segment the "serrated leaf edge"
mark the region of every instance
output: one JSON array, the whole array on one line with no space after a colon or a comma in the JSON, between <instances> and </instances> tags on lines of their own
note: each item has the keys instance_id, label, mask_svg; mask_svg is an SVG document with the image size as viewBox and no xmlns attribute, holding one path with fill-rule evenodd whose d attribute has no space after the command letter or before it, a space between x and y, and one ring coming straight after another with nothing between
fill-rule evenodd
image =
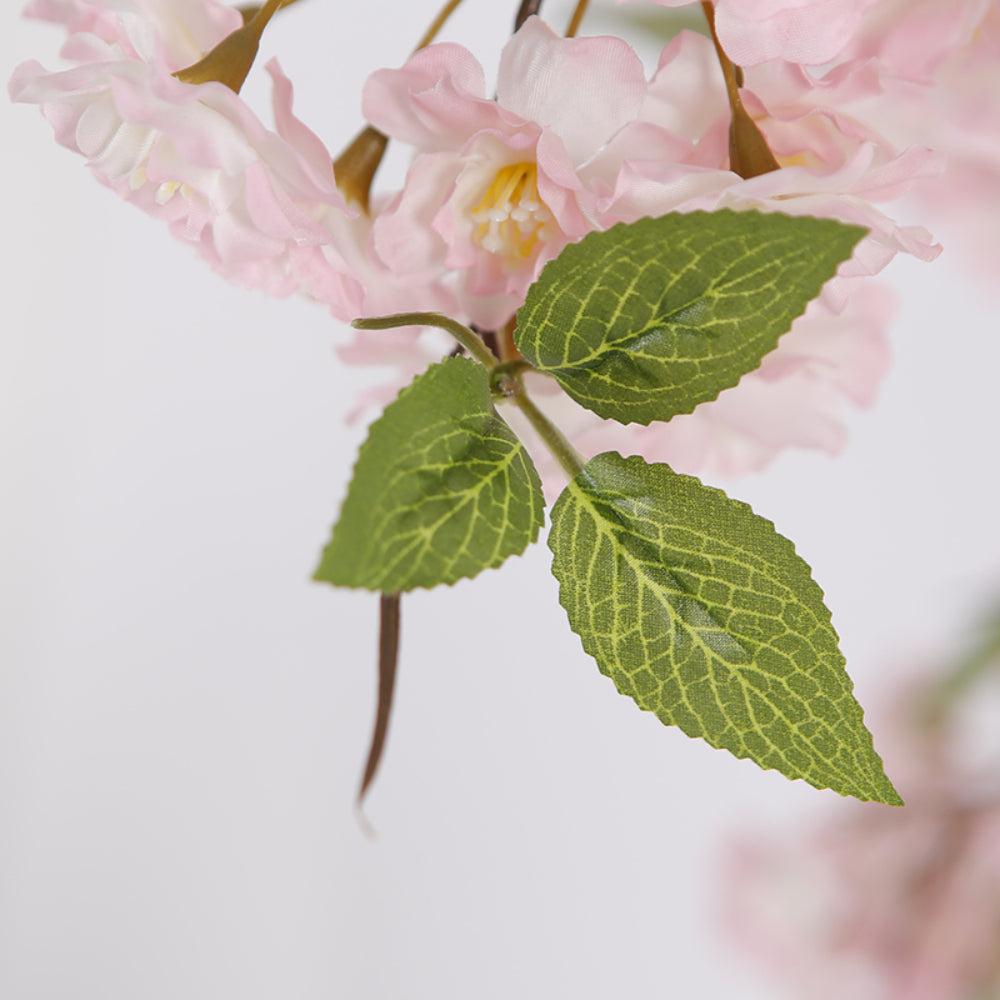
<instances>
[{"instance_id":1,"label":"serrated leaf edge","mask_svg":"<svg viewBox=\"0 0 1000 1000\"><path fill-rule=\"evenodd\" d=\"M641 705L635 698L620 690L612 677L586 648L583 637L570 623L570 627L580 644L583 653L597 665L600 673L614 688L615 692L627 700L639 710L650 714L662 725L677 729L690 739L700 740L714 751L722 751L739 760L746 760L762 771L775 771L787 780L803 782L821 791L831 791L843 798L853 798L859 801L870 801L893 806L904 806L903 801L883 770L883 776L889 789L894 793L895 799L874 797L863 798L856 794L843 792L812 780L804 774L791 777L772 765L762 765L748 754L735 752L727 747L715 747L703 734L690 735L677 723L664 723L652 708ZM695 480L705 489L724 498L727 502L736 504L744 508L767 525L784 544L792 554L798 558L808 570L808 578L820 596L825 613L823 620L830 628L838 642L840 638L832 621L832 613L826 604L824 591L812 576L811 567L798 553L793 542L778 531L773 521L755 512L749 503L730 497L724 490L704 484L697 477L673 473L686 479ZM586 476L586 468L566 486L563 492L571 490L586 497L576 481ZM569 617L569 610L564 600L565 585L557 577L559 603ZM843 669L848 681L848 691L853 697L855 685L845 665ZM861 711L860 721L864 726L864 709L855 697L855 701ZM872 750L881 763L881 757L874 748L874 740ZM630 456L626 461L633 458L645 462L640 456ZM865 730L871 735L866 725Z\"/></svg>"},{"instance_id":2,"label":"serrated leaf edge","mask_svg":"<svg viewBox=\"0 0 1000 1000\"><path fill-rule=\"evenodd\" d=\"M497 556L480 570L473 574L464 574L432 584L417 584L399 592L410 593L418 591L428 592L443 586L450 588L466 580L476 579L483 572L499 570L509 559L522 557L530 545L535 544L545 523L546 506L540 475L527 449L494 404L494 414L508 429L518 442L527 465L530 480L533 476L536 489L531 495L537 503L534 522L530 536L521 552ZM312 581L346 589L364 591L371 593L384 593L383 588L367 584L340 584L318 575L327 549L332 543L333 534L343 515L343 510L367 441L367 437L359 446L336 517L327 542L321 551L319 563L311 577ZM435 369L441 369L447 361L456 360L482 368L477 362L469 358L446 358L431 364L410 381L387 406L400 401L413 390L416 379ZM384 409L368 424L367 435L384 413Z\"/></svg>"}]
</instances>

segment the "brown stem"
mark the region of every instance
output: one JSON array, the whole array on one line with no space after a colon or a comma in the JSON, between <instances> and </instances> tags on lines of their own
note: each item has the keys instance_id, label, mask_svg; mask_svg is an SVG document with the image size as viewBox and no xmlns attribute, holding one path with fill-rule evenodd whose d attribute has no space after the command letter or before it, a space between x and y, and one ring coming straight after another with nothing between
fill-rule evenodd
<instances>
[{"instance_id":1,"label":"brown stem","mask_svg":"<svg viewBox=\"0 0 1000 1000\"><path fill-rule=\"evenodd\" d=\"M248 24L253 19L263 6L261 4L246 6L238 6L236 9L242 16L244 24ZM281 7L286 7L298 2L298 0L285 0Z\"/></svg>"},{"instance_id":2,"label":"brown stem","mask_svg":"<svg viewBox=\"0 0 1000 1000\"><path fill-rule=\"evenodd\" d=\"M444 25L452 13L460 4L462 0L447 0L435 19L416 46L415 51L416 51L430 44Z\"/></svg>"},{"instance_id":3,"label":"brown stem","mask_svg":"<svg viewBox=\"0 0 1000 1000\"><path fill-rule=\"evenodd\" d=\"M589 0L578 0L577 4L564 37L570 38L575 36L586 13L589 4Z\"/></svg>"},{"instance_id":4,"label":"brown stem","mask_svg":"<svg viewBox=\"0 0 1000 1000\"><path fill-rule=\"evenodd\" d=\"M386 739L393 699L397 671L400 627L400 594L380 594L379 650L378 669L378 691L376 719L369 752L357 799L359 809L378 770Z\"/></svg>"},{"instance_id":5,"label":"brown stem","mask_svg":"<svg viewBox=\"0 0 1000 1000\"><path fill-rule=\"evenodd\" d=\"M522 0L514 22L514 32L518 31L527 19L531 16L537 14L541 6L542 0Z\"/></svg>"},{"instance_id":6,"label":"brown stem","mask_svg":"<svg viewBox=\"0 0 1000 1000\"><path fill-rule=\"evenodd\" d=\"M702 5L724 77L731 110L731 120L729 138L730 170L747 179L780 169L780 165L770 150L762 133L743 105L739 90L742 83L742 72L726 55L716 32L713 3L704 1Z\"/></svg>"},{"instance_id":7,"label":"brown stem","mask_svg":"<svg viewBox=\"0 0 1000 1000\"><path fill-rule=\"evenodd\" d=\"M344 149L334 162L334 173L337 185L348 201L357 203L368 215L370 192L374 176L384 156L389 140L387 136L370 125L366 125ZM436 17L418 43L414 51L418 51L431 43L462 0L447 0ZM297 0L287 0L288 4Z\"/></svg>"}]
</instances>

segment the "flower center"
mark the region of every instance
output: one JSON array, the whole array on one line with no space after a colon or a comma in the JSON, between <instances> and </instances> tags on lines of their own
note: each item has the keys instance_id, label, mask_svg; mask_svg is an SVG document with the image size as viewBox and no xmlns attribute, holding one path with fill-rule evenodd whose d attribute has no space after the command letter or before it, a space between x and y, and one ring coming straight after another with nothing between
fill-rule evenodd
<instances>
[{"instance_id":1,"label":"flower center","mask_svg":"<svg viewBox=\"0 0 1000 1000\"><path fill-rule=\"evenodd\" d=\"M187 199L193 193L193 189L186 184L178 181L160 183L154 197L158 205L162 206L168 203L178 191ZM142 188L148 182L144 163L140 165L129 174L128 179L131 190L136 191Z\"/></svg>"},{"instance_id":2,"label":"flower center","mask_svg":"<svg viewBox=\"0 0 1000 1000\"><path fill-rule=\"evenodd\" d=\"M484 249L501 257L507 264L516 265L529 259L538 243L554 235L551 213L539 196L537 186L537 167L535 163L521 162L501 168L471 217L478 224L473 237Z\"/></svg>"}]
</instances>

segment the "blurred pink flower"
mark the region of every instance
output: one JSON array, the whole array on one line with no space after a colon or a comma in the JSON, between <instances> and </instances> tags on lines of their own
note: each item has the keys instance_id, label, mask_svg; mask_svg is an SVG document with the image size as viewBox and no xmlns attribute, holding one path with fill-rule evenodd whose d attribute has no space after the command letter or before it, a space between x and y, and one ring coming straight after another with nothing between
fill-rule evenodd
<instances>
[{"instance_id":1,"label":"blurred pink flower","mask_svg":"<svg viewBox=\"0 0 1000 1000\"><path fill-rule=\"evenodd\" d=\"M1000 25L1000 7L995 0L876 0L859 25L845 53L853 58L868 59L875 58L892 73L910 80L929 80L940 66L957 52L976 44L977 40L996 40Z\"/></svg>"},{"instance_id":2,"label":"blurred pink flower","mask_svg":"<svg viewBox=\"0 0 1000 1000\"><path fill-rule=\"evenodd\" d=\"M813 835L794 842L785 837L739 844L733 851L726 874L726 918L737 941L804 997L826 1000L977 1000L998 995L1000 976L1000 804L995 781L988 784L959 760L947 733L921 723L917 710L921 688L897 696L894 712L878 728L887 767L907 804L903 809L844 802L837 817Z\"/></svg>"},{"instance_id":3,"label":"blurred pink flower","mask_svg":"<svg viewBox=\"0 0 1000 1000\"><path fill-rule=\"evenodd\" d=\"M738 65L749 66L775 59L781 59L805 65L822 65L836 58L851 39L865 11L875 0L715 0L715 21L720 40L728 56ZM660 6L675 8L689 5L692 0L650 0Z\"/></svg>"},{"instance_id":4,"label":"blurred pink flower","mask_svg":"<svg viewBox=\"0 0 1000 1000\"><path fill-rule=\"evenodd\" d=\"M948 244L962 250L973 271L979 271L995 288L995 273L1000 253L1000 4L997 0L881 0L870 9L847 55L867 66L867 72L878 77L879 93L863 105L863 113L897 143L920 142L942 152L948 165L940 178L922 181L912 192L912 201L942 234Z\"/></svg>"}]
</instances>

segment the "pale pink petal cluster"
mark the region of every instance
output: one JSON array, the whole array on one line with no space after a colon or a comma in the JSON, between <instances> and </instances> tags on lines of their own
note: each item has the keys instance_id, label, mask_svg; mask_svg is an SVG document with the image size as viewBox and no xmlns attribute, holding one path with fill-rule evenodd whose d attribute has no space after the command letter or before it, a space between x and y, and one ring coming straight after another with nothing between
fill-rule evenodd
<instances>
[{"instance_id":1,"label":"pale pink petal cluster","mask_svg":"<svg viewBox=\"0 0 1000 1000\"><path fill-rule=\"evenodd\" d=\"M803 996L824 1000L966 1000L996 996L1000 990L1000 797L995 779L987 781L957 753L954 743L941 731L922 723L911 689L897 698L893 713L877 731L889 737L882 754L907 805L903 808L844 802L839 816L811 835L796 841L784 836L758 842L744 841L734 849L726 873L726 918L738 944Z\"/></svg>"},{"instance_id":2,"label":"pale pink petal cluster","mask_svg":"<svg viewBox=\"0 0 1000 1000\"><path fill-rule=\"evenodd\" d=\"M186 84L171 74L196 61L243 21L236 11L209 0L38 0L30 10L39 16L63 19L70 33L62 54L78 64L62 72L50 72L33 61L17 67L8 88L16 101L38 103L54 128L57 141L85 157L96 177L122 197L169 224L173 234L195 246L225 277L281 295L309 283L342 319L358 313L364 290L331 248L329 218L345 216L347 208L334 183L331 157L321 141L291 115L292 87L275 62L268 67L273 83L277 131L268 130L238 95L221 83Z\"/></svg>"},{"instance_id":3,"label":"pale pink petal cluster","mask_svg":"<svg viewBox=\"0 0 1000 1000\"><path fill-rule=\"evenodd\" d=\"M471 53L457 45L437 45L418 53L399 71L381 70L368 80L364 104L367 117L389 134L416 147L406 186L374 226L377 252L408 285L416 286L442 265L455 273L462 311L483 328L497 329L510 319L530 283L567 242L620 222L668 212L728 207L833 217L865 226L872 233L765 365L723 396L668 424L622 428L599 419L548 393L542 403L571 427L576 444L586 452L612 446L671 461L679 470L734 475L764 465L784 446L803 445L835 450L843 445L842 405L869 403L886 366L885 332L892 297L853 279L878 272L900 250L930 260L939 250L925 230L897 225L874 205L898 196L915 180L941 169L936 157L924 148L895 149L876 131L840 108L877 88L864 74L819 79L790 64L748 71L745 97L784 168L746 181L728 169L729 106L714 48L706 37L685 31L664 51L657 74L646 83L635 55L616 38L563 39L534 17L505 45L494 98L488 98L483 72Z\"/></svg>"},{"instance_id":4,"label":"pale pink petal cluster","mask_svg":"<svg viewBox=\"0 0 1000 1000\"><path fill-rule=\"evenodd\" d=\"M974 46L979 40L996 41L1000 23L1000 8L995 0L876 0L859 25L845 54L860 59L876 59L891 72L910 80L930 80L937 69L956 54Z\"/></svg>"},{"instance_id":5,"label":"pale pink petal cluster","mask_svg":"<svg viewBox=\"0 0 1000 1000\"><path fill-rule=\"evenodd\" d=\"M818 447L834 453L844 445L843 405L870 405L888 364L886 332L893 310L893 295L864 278L880 271L900 250L929 261L941 250L923 228L898 225L875 205L898 197L919 179L940 173L941 159L922 146L898 150L868 124L848 112L878 87L861 68L817 79L786 62L749 69L743 101L757 121L783 169L745 180L727 170L729 108L713 47L705 37L684 32L665 49L637 120L622 130L591 164L585 178L596 194L599 227L666 212L716 208L753 209L835 218L867 227L870 233L828 286L759 368L717 399L665 424L623 428L560 404L560 415L574 426L576 443L586 453L612 447L667 461L680 471L730 476L761 468L788 446Z\"/></svg>"},{"instance_id":6,"label":"pale pink petal cluster","mask_svg":"<svg viewBox=\"0 0 1000 1000\"><path fill-rule=\"evenodd\" d=\"M402 191L374 228L377 252L405 282L417 285L442 265L455 272L463 309L473 322L492 329L508 321L546 260L553 258L563 246L595 228L594 197L581 180L581 168L637 113L647 87L642 64L632 49L618 38L563 39L538 18L531 18L502 50L495 99L488 97L483 71L469 51L455 44L434 45L415 54L401 69L377 71L366 84L363 105L367 119L392 137L412 145L417 152Z\"/></svg>"},{"instance_id":7,"label":"pale pink petal cluster","mask_svg":"<svg viewBox=\"0 0 1000 1000\"><path fill-rule=\"evenodd\" d=\"M880 93L865 105L864 113L898 143L920 141L940 151L947 158L947 168L939 180L921 183L914 191L913 203L953 247L964 251L973 268L988 278L992 286L1000 256L1000 211L996 194L1000 187L1000 2L996 0L879 0L868 13L846 55L878 74Z\"/></svg>"},{"instance_id":8,"label":"pale pink petal cluster","mask_svg":"<svg viewBox=\"0 0 1000 1000\"><path fill-rule=\"evenodd\" d=\"M836 58L850 43L866 9L877 0L714 0L716 30L729 57L739 65L750 66L773 60L784 60L810 66L823 65ZM641 0L674 9L691 5L691 0ZM620 4L637 0L619 0Z\"/></svg>"},{"instance_id":9,"label":"pale pink petal cluster","mask_svg":"<svg viewBox=\"0 0 1000 1000\"><path fill-rule=\"evenodd\" d=\"M669 461L679 470L734 474L760 467L789 444L837 450L843 443L842 406L869 403L885 368L889 297L866 282L900 250L930 260L939 250L925 230L899 225L879 207L941 169L935 155L918 143L890 140L870 110L885 92L885 72L876 58L858 55L822 74L773 57L772 45L808 64L833 57L862 18L897 0L718 0L715 25L732 55L748 65L743 98L782 168L747 180L729 170L727 133L731 111L714 47L708 38L685 31L666 48L651 81L634 51L619 37L564 38L532 16L503 48L495 88L470 52L454 43L420 49L399 69L374 72L363 91L364 116L394 140L413 147L414 156L402 190L374 197L371 214L343 203L326 146L292 112L292 84L272 62L274 129L266 128L237 94L220 83L184 84L171 74L193 63L241 22L238 13L212 0L34 0L28 13L66 25L71 68L54 74L31 62L16 69L10 88L15 99L40 104L61 142L83 155L102 182L168 224L228 278L278 295L298 290L324 303L341 319L405 311L439 311L491 331L510 324L531 283L566 244L620 222L669 212L734 208L831 217L865 226L871 233L761 368L694 413L642 429L607 424L548 393L544 405L563 408L582 450L612 446ZM407 379L443 348L426 330L410 329L392 333L360 333L341 353L351 363L383 363Z\"/></svg>"}]
</instances>

